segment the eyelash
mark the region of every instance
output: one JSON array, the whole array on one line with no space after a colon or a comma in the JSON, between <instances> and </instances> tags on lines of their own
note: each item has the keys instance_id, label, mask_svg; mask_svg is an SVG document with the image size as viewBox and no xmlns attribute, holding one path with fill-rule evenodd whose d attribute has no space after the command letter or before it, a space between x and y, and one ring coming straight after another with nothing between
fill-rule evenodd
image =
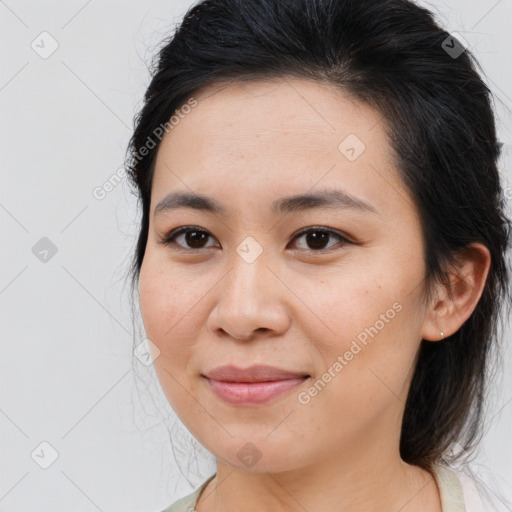
<instances>
[{"instance_id":1,"label":"eyelash","mask_svg":"<svg viewBox=\"0 0 512 512\"><path fill-rule=\"evenodd\" d=\"M212 247L205 247L196 249L192 248L188 248L181 246L174 241L179 235L194 231L197 232L205 233L211 237L211 235L204 229L194 226L184 226L170 231L161 238L157 243L169 246L177 246L172 248L174 250L190 252L190 251L195 252L205 249L209 249ZM311 232L319 232L336 236L345 245L349 244L354 245L355 243L349 240L339 232L319 226L317 227L311 227L303 229L296 234L292 241L302 236ZM302 249L305 251L311 253L318 253L329 252L336 246L332 246L325 249Z\"/></svg>"}]
</instances>

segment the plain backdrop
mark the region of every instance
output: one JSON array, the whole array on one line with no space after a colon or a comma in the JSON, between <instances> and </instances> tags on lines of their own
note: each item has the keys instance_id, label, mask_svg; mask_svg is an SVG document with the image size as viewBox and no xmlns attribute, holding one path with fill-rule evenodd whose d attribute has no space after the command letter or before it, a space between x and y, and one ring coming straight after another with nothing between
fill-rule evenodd
<instances>
[{"instance_id":1,"label":"plain backdrop","mask_svg":"<svg viewBox=\"0 0 512 512\"><path fill-rule=\"evenodd\" d=\"M126 183L120 183L99 199L93 193L121 169L134 118L149 80L148 65L163 39L169 35L193 2L173 0L127 2L119 0L80 0L56 1L0 0L0 136L1 160L0 221L2 233L0 283L1 339L0 380L0 512L72 511L158 512L199 485L215 470L205 451L176 420L149 368L133 357L133 345L141 336L133 324L125 281L139 223L135 197ZM434 9L446 30L462 33L484 68L486 81L495 95L500 139L505 145L501 168L506 195L512 199L512 139L511 0L449 0L420 3ZM488 469L485 478L497 484L512 502L512 355L509 326L503 334L506 351L504 370L495 389L488 430L474 465ZM174 449L169 440L168 428L174 428Z\"/></svg>"}]
</instances>

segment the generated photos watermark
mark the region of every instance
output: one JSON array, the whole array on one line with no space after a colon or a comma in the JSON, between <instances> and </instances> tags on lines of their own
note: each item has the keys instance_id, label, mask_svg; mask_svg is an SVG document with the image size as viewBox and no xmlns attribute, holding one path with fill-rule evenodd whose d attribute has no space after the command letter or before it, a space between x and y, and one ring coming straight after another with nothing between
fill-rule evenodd
<instances>
[{"instance_id":1,"label":"generated photos watermark","mask_svg":"<svg viewBox=\"0 0 512 512\"><path fill-rule=\"evenodd\" d=\"M395 302L385 313L380 315L378 320L375 321L374 324L358 333L355 339L352 340L350 348L341 355L339 355L333 364L308 389L299 393L297 397L298 401L303 405L309 404L314 397L345 368L354 357L361 352L363 348L367 346L369 341L377 336L380 332L404 307L398 302Z\"/></svg>"}]
</instances>

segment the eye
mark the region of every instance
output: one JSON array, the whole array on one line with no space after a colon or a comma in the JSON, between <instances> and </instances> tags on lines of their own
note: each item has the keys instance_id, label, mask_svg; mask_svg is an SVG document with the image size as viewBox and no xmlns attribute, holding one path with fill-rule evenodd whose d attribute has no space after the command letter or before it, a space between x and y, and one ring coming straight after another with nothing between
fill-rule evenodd
<instances>
[{"instance_id":1,"label":"eye","mask_svg":"<svg viewBox=\"0 0 512 512\"><path fill-rule=\"evenodd\" d=\"M306 236L305 241L313 249L304 249L310 252L319 252L333 247L332 245L326 248L325 245L328 241L330 237L335 237L344 244L341 245L353 243L336 231L321 227L311 227L303 230L296 235L294 240L296 240Z\"/></svg>"},{"instance_id":2,"label":"eye","mask_svg":"<svg viewBox=\"0 0 512 512\"><path fill-rule=\"evenodd\" d=\"M184 251L203 249L212 247L203 244L212 236L205 230L195 226L184 226L179 228L172 230L158 241L158 243L169 246L174 245L176 250L186 250ZM305 237L305 241L311 248L298 248L311 252L319 252L328 249L334 246L325 247L331 237L336 237L344 245L355 244L336 231L321 227L311 227L302 230L294 237L292 241ZM175 242L181 237L183 237L183 243Z\"/></svg>"},{"instance_id":3,"label":"eye","mask_svg":"<svg viewBox=\"0 0 512 512\"><path fill-rule=\"evenodd\" d=\"M185 250L201 249L208 248L202 244L211 236L208 232L198 227L192 226L185 226L173 230L164 236L158 243L165 245L178 245L178 250L182 249ZM180 244L176 244L175 240L184 235L185 242L190 246L186 247Z\"/></svg>"}]
</instances>

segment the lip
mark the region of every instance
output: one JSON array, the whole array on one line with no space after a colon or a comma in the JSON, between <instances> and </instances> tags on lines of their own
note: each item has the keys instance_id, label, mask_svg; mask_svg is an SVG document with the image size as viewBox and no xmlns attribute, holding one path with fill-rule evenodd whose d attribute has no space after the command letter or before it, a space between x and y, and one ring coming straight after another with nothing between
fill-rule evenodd
<instances>
[{"instance_id":1,"label":"lip","mask_svg":"<svg viewBox=\"0 0 512 512\"><path fill-rule=\"evenodd\" d=\"M207 378L218 381L229 382L242 382L247 383L275 381L302 378L310 375L304 372L295 372L276 367L265 365L254 365L245 369L237 367L233 365L226 365L213 368L204 374Z\"/></svg>"},{"instance_id":2,"label":"lip","mask_svg":"<svg viewBox=\"0 0 512 512\"><path fill-rule=\"evenodd\" d=\"M303 372L295 372L275 367L264 365L256 365L244 369L229 365L217 367L203 374L207 380L211 390L221 399L227 403L239 405L255 405L267 402L300 385L310 376Z\"/></svg>"}]
</instances>

